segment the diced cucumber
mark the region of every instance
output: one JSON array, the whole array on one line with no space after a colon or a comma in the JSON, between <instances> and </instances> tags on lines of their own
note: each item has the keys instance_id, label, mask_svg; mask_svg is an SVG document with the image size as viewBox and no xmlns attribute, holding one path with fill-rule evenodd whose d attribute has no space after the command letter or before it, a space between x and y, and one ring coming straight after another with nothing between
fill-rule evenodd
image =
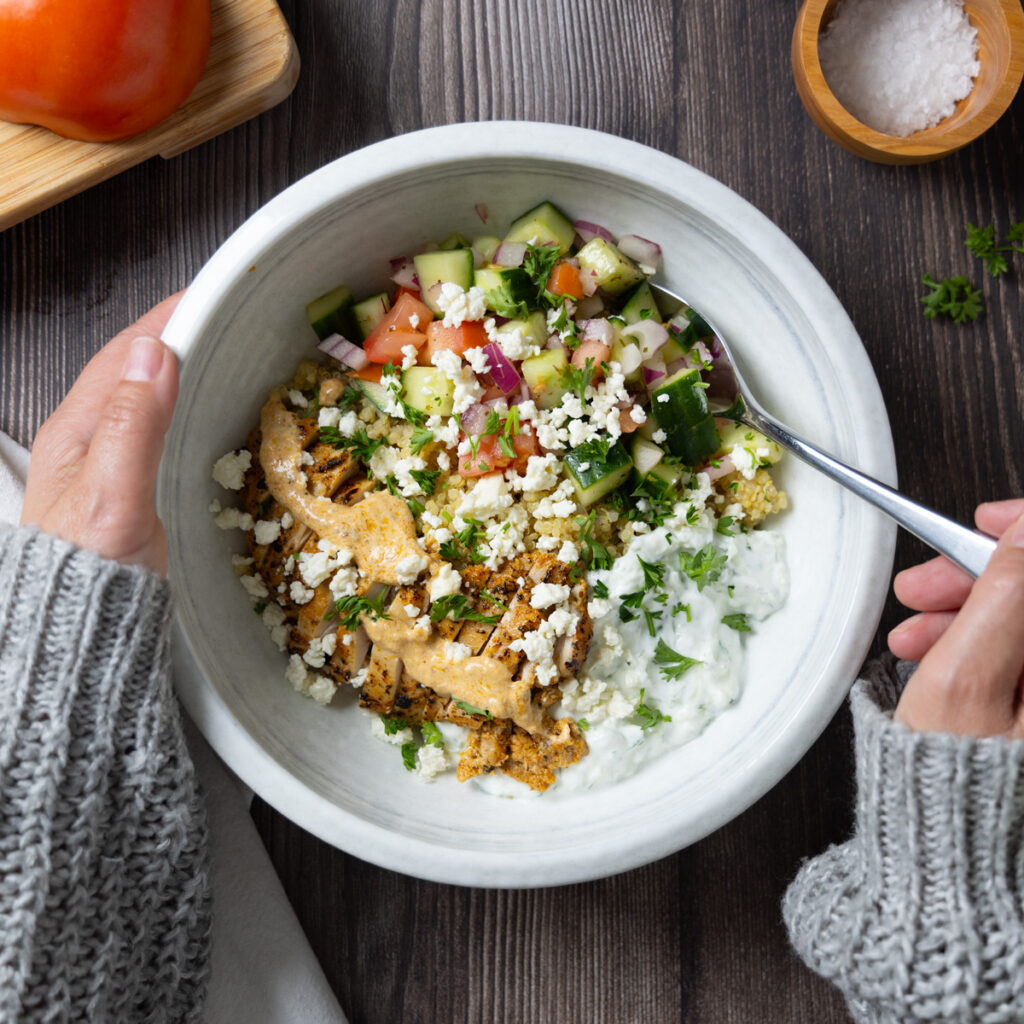
<instances>
[{"instance_id":1,"label":"diced cucumber","mask_svg":"<svg viewBox=\"0 0 1024 1024\"><path fill-rule=\"evenodd\" d=\"M535 311L525 319L516 319L510 320L495 329L495 334L499 337L508 337L520 331L524 343L536 350L543 348L548 336L547 324L545 315L539 311ZM522 355L513 358L523 358Z\"/></svg>"},{"instance_id":2,"label":"diced cucumber","mask_svg":"<svg viewBox=\"0 0 1024 1024\"><path fill-rule=\"evenodd\" d=\"M678 360L686 357L687 351L679 344L674 335L670 332L669 340L661 347L660 353L667 366L670 365Z\"/></svg>"},{"instance_id":3,"label":"diced cucumber","mask_svg":"<svg viewBox=\"0 0 1024 1024\"><path fill-rule=\"evenodd\" d=\"M454 393L454 383L441 369L434 367L413 366L405 370L402 375L403 398L410 407L428 415L448 416L452 414Z\"/></svg>"},{"instance_id":4,"label":"diced cucumber","mask_svg":"<svg viewBox=\"0 0 1024 1024\"><path fill-rule=\"evenodd\" d=\"M641 477L648 475L661 461L665 454L663 449L645 438L637 432L632 443L631 454L633 463Z\"/></svg>"},{"instance_id":5,"label":"diced cucumber","mask_svg":"<svg viewBox=\"0 0 1024 1024\"><path fill-rule=\"evenodd\" d=\"M389 395L387 390L383 385L376 382L362 380L350 377L346 379L381 411L387 411Z\"/></svg>"},{"instance_id":6,"label":"diced cucumber","mask_svg":"<svg viewBox=\"0 0 1024 1024\"><path fill-rule=\"evenodd\" d=\"M436 315L441 313L436 300L436 284L453 283L467 291L472 285L474 278L474 263L472 249L456 249L448 251L437 250L416 255L413 260L420 287L422 299ZM433 297L430 289L434 289Z\"/></svg>"},{"instance_id":7,"label":"diced cucumber","mask_svg":"<svg viewBox=\"0 0 1024 1024\"><path fill-rule=\"evenodd\" d=\"M778 444L764 435L741 423L733 422L720 431L720 442L719 453L726 454L736 446L753 451L760 449L768 449L768 454L763 456L763 460L771 464L778 462L782 455L782 449Z\"/></svg>"},{"instance_id":8,"label":"diced cucumber","mask_svg":"<svg viewBox=\"0 0 1024 1024\"><path fill-rule=\"evenodd\" d=\"M630 324L646 319L653 318L660 321L661 317L655 298L648 282L644 279L634 290L627 299L621 310L621 316Z\"/></svg>"},{"instance_id":9,"label":"diced cucumber","mask_svg":"<svg viewBox=\"0 0 1024 1024\"><path fill-rule=\"evenodd\" d=\"M635 338L623 338L619 326L613 324L614 332L614 337L609 358L621 366L626 384L638 384L642 379L642 365L643 356Z\"/></svg>"},{"instance_id":10,"label":"diced cucumber","mask_svg":"<svg viewBox=\"0 0 1024 1024\"><path fill-rule=\"evenodd\" d=\"M571 220L567 217L550 202L543 202L514 221L504 239L505 242L531 243L538 246L557 244L561 255L568 253L574 241L576 232Z\"/></svg>"},{"instance_id":11,"label":"diced cucumber","mask_svg":"<svg viewBox=\"0 0 1024 1024\"><path fill-rule=\"evenodd\" d=\"M676 322L683 314L688 320L688 325L683 331L677 331L674 326L670 328L670 335L680 346L685 351L689 351L697 341L713 335L713 331L701 315L691 308L686 307L672 318Z\"/></svg>"},{"instance_id":12,"label":"diced cucumber","mask_svg":"<svg viewBox=\"0 0 1024 1024\"><path fill-rule=\"evenodd\" d=\"M382 320L390 308L390 302L387 294L383 292L363 300L353 306L353 313L357 321L361 338L365 339Z\"/></svg>"},{"instance_id":13,"label":"diced cucumber","mask_svg":"<svg viewBox=\"0 0 1024 1024\"><path fill-rule=\"evenodd\" d=\"M464 236L456 231L448 236L438 245L438 249L442 251L447 251L471 247L470 243Z\"/></svg>"},{"instance_id":14,"label":"diced cucumber","mask_svg":"<svg viewBox=\"0 0 1024 1024\"><path fill-rule=\"evenodd\" d=\"M353 310L353 299L351 291L344 285L339 286L313 300L306 305L306 314L314 331L321 340L332 334L337 333L350 340L358 339L358 325Z\"/></svg>"},{"instance_id":15,"label":"diced cucumber","mask_svg":"<svg viewBox=\"0 0 1024 1024\"><path fill-rule=\"evenodd\" d=\"M571 450L564 456L564 463L575 488L580 502L585 506L591 505L614 490L626 480L633 468L633 463L621 442L616 442L602 459L595 454L593 445L589 444Z\"/></svg>"},{"instance_id":16,"label":"diced cucumber","mask_svg":"<svg viewBox=\"0 0 1024 1024\"><path fill-rule=\"evenodd\" d=\"M557 406L566 392L566 388L562 383L562 377L568 362L565 351L561 349L544 351L523 361L521 365L521 371L539 408L550 409Z\"/></svg>"},{"instance_id":17,"label":"diced cucumber","mask_svg":"<svg viewBox=\"0 0 1024 1024\"><path fill-rule=\"evenodd\" d=\"M651 394L651 413L657 423L666 433L668 450L691 466L696 465L719 448L718 432L709 410L706 393L698 369L687 369L667 378Z\"/></svg>"},{"instance_id":18,"label":"diced cucumber","mask_svg":"<svg viewBox=\"0 0 1024 1024\"><path fill-rule=\"evenodd\" d=\"M609 294L620 294L641 281L645 277L635 263L623 254L611 243L599 237L595 237L580 249L577 255L581 270L593 272L598 286Z\"/></svg>"},{"instance_id":19,"label":"diced cucumber","mask_svg":"<svg viewBox=\"0 0 1024 1024\"><path fill-rule=\"evenodd\" d=\"M647 484L657 493L664 495L670 492L677 494L681 493L684 475L689 476L688 472L682 465L677 463L667 464L663 461L657 464L646 477Z\"/></svg>"},{"instance_id":20,"label":"diced cucumber","mask_svg":"<svg viewBox=\"0 0 1024 1024\"><path fill-rule=\"evenodd\" d=\"M501 242L499 238L492 236L478 236L472 240L472 247L480 257L483 263L489 263Z\"/></svg>"},{"instance_id":21,"label":"diced cucumber","mask_svg":"<svg viewBox=\"0 0 1024 1024\"><path fill-rule=\"evenodd\" d=\"M536 301L536 290L528 274L520 267L508 268L486 267L475 270L474 284L484 289L487 306L500 315L510 316L518 312L515 308L521 305L524 309Z\"/></svg>"}]
</instances>

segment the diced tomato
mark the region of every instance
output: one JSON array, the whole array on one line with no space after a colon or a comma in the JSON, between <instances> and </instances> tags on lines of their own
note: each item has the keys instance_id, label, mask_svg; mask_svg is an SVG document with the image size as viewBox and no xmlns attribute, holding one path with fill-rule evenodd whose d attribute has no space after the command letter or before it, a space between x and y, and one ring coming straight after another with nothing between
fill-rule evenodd
<instances>
[{"instance_id":1,"label":"diced tomato","mask_svg":"<svg viewBox=\"0 0 1024 1024\"><path fill-rule=\"evenodd\" d=\"M520 473L526 472L529 456L539 454L539 446L529 425L523 424L511 440L514 457L509 457L503 449L498 434L481 436L476 446L476 454L469 452L459 458L459 475L469 478L477 477L512 466Z\"/></svg>"},{"instance_id":2,"label":"diced tomato","mask_svg":"<svg viewBox=\"0 0 1024 1024\"><path fill-rule=\"evenodd\" d=\"M503 399L507 397L505 393L496 385L493 384L486 387L479 400L482 404L497 399Z\"/></svg>"},{"instance_id":3,"label":"diced tomato","mask_svg":"<svg viewBox=\"0 0 1024 1024\"><path fill-rule=\"evenodd\" d=\"M418 350L427 339L423 331L433 320L432 311L411 293L398 296L393 307L366 339L363 347L369 359L374 362L385 363L394 359L401 361L401 348L412 343ZM396 347L396 340L392 336L400 332L406 335Z\"/></svg>"},{"instance_id":4,"label":"diced tomato","mask_svg":"<svg viewBox=\"0 0 1024 1024\"><path fill-rule=\"evenodd\" d=\"M426 327L427 345L420 351L420 364L425 365L432 365L432 357L435 352L442 350L451 351L461 356L468 349L481 347L489 342L481 321L468 321L457 327L445 327L441 321L434 320Z\"/></svg>"},{"instance_id":5,"label":"diced tomato","mask_svg":"<svg viewBox=\"0 0 1024 1024\"><path fill-rule=\"evenodd\" d=\"M594 369L593 382L602 379L604 371L601 364L608 360L611 351L610 346L595 340L583 340L573 353L571 360L573 366L578 369L584 369L589 359Z\"/></svg>"},{"instance_id":6,"label":"diced tomato","mask_svg":"<svg viewBox=\"0 0 1024 1024\"><path fill-rule=\"evenodd\" d=\"M563 262L556 265L553 269L547 283L547 290L555 295L564 295L576 300L583 298L584 293L580 277L579 269L570 263Z\"/></svg>"},{"instance_id":7,"label":"diced tomato","mask_svg":"<svg viewBox=\"0 0 1024 1024\"><path fill-rule=\"evenodd\" d=\"M371 363L359 370L350 370L348 375L357 379L376 383L380 383L384 368L383 364Z\"/></svg>"},{"instance_id":8,"label":"diced tomato","mask_svg":"<svg viewBox=\"0 0 1024 1024\"><path fill-rule=\"evenodd\" d=\"M396 304L402 295L408 295L414 298L418 301L422 301L422 295L419 289L405 286L399 286L396 290L393 298L392 305Z\"/></svg>"}]
</instances>

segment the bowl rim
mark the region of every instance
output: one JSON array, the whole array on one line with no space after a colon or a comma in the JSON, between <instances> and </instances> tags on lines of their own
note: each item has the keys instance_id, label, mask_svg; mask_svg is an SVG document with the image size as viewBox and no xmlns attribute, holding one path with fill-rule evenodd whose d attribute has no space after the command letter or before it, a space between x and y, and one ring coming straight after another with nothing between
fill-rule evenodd
<instances>
[{"instance_id":1,"label":"bowl rim","mask_svg":"<svg viewBox=\"0 0 1024 1024\"><path fill-rule=\"evenodd\" d=\"M878 428L857 439L861 468L889 484L896 483L895 452L881 391L866 351L838 298L804 254L773 222L730 188L682 161L636 142L584 128L542 122L494 121L439 126L387 139L341 157L302 178L257 210L218 248L189 287L164 331L163 339L186 363L192 344L216 318L218 306L248 269L294 226L342 196L377 179L470 159L522 159L552 162L583 161L595 169L645 185L706 210L752 249L770 245L783 257L772 267L781 283L808 308L846 334L836 357L842 368L865 383L858 391L859 412ZM434 882L485 887L539 887L580 882L639 867L692 844L740 814L776 784L804 755L842 703L873 639L889 585L896 535L895 525L878 514L865 516L862 537L875 556L857 570L848 628L851 640L833 662L831 675L795 704L791 721L799 725L797 742L771 744L754 770L736 782L712 812L696 824L633 840L629 850L596 841L557 862L539 853L467 851L393 833L353 815L305 787L251 738L202 674L189 641L175 616L173 652L176 688L188 712L216 752L247 785L290 820L335 847L383 867ZM158 506L171 488L158 486Z\"/></svg>"},{"instance_id":2,"label":"bowl rim","mask_svg":"<svg viewBox=\"0 0 1024 1024\"><path fill-rule=\"evenodd\" d=\"M906 137L888 135L864 124L843 106L829 87L819 60L818 43L826 10L836 0L804 0L796 19L792 37L791 60L796 87L807 112L827 136L854 154L882 163L911 164L937 160L970 144L995 124L1012 103L1024 77L1024 11L1019 0L995 0L1001 12L1009 46L1006 75L989 100L968 119L953 128L944 128L944 121Z\"/></svg>"}]
</instances>

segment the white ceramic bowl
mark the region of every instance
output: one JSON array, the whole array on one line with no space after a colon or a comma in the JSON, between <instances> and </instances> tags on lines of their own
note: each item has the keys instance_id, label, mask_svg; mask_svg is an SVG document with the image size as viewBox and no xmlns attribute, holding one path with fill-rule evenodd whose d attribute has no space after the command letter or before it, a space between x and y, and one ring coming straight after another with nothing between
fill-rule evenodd
<instances>
[{"instance_id":1,"label":"white ceramic bowl","mask_svg":"<svg viewBox=\"0 0 1024 1024\"><path fill-rule=\"evenodd\" d=\"M659 241L664 250L663 281L708 315L740 350L766 406L811 439L882 480L895 482L894 457L884 406L866 353L838 300L804 256L773 224L732 191L686 164L637 144L579 128L519 122L450 125L395 138L345 156L292 186L256 213L221 247L193 282L164 335L184 361L180 400L162 466L158 505L167 529L177 609L174 649L179 692L191 716L226 763L265 800L311 833L365 860L432 881L481 886L540 886L581 881L637 867L694 842L740 813L779 780L819 735L845 695L872 638L889 581L895 530L875 512L792 458L780 470L793 507L769 527L786 534L792 582L789 604L749 639L746 692L699 739L661 758L628 780L598 791L559 793L557 786L540 799L500 800L447 777L428 785L405 771L394 750L373 738L350 690L326 710L293 692L284 679L285 658L273 646L231 570L229 553L241 549L241 532L215 529L206 506L223 493L209 477L214 459L243 443L270 388L288 377L313 347L303 305L341 281L363 294L385 285L389 258L454 231L481 233L474 203L487 203L495 230L541 199L550 199L576 216Z\"/></svg>"}]
</instances>

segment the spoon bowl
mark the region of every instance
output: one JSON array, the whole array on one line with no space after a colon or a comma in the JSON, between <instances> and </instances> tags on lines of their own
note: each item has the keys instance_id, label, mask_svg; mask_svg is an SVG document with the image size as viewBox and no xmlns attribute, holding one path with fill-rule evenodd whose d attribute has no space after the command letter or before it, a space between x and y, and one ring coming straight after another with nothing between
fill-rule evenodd
<instances>
[{"instance_id":1,"label":"spoon bowl","mask_svg":"<svg viewBox=\"0 0 1024 1024\"><path fill-rule=\"evenodd\" d=\"M713 324L700 314L717 341L724 359L715 359L715 398L718 404L712 410L716 416L741 422L771 439L858 496L871 503L903 527L976 578L983 570L996 546L995 541L907 498L891 487L857 470L797 435L762 406L743 377L736 355L723 335ZM692 309L682 298L660 285L651 286L663 309Z\"/></svg>"}]
</instances>

